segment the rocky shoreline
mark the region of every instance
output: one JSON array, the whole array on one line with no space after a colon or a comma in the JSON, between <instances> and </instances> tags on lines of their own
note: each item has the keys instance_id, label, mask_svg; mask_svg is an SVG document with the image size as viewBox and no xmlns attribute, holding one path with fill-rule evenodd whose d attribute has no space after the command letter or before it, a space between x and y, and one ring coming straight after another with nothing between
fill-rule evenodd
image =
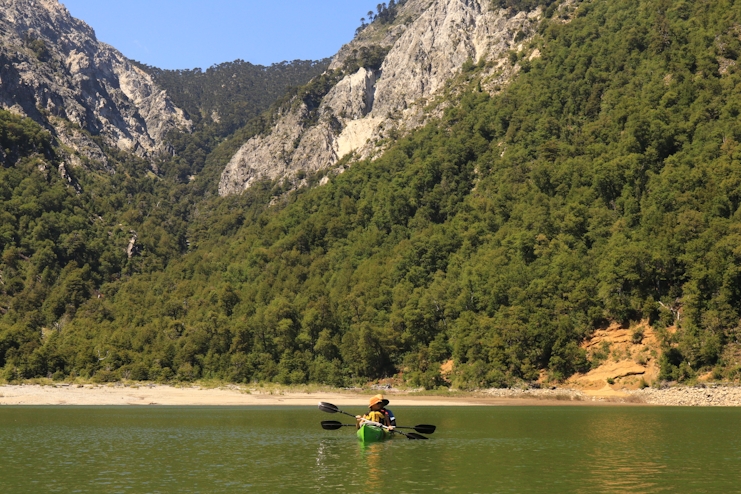
<instances>
[{"instance_id":1,"label":"rocky shoreline","mask_svg":"<svg viewBox=\"0 0 741 494\"><path fill-rule=\"evenodd\" d=\"M367 389L328 389L324 390L272 389L251 389L230 385L214 388L206 388L196 385L181 387L154 384L106 385L57 383L52 385L26 384L0 386L0 405L77 405L86 406L109 405L240 406L269 405L315 406L318 401L331 401L339 405L366 406L370 395ZM741 406L741 386L722 384L701 384L694 386L676 386L627 390L606 386L601 389L579 389L560 387L549 387L517 389L488 389L470 393L460 392L428 394L388 387L372 389L389 397L396 406L603 406L641 405L656 406L719 406L732 407Z\"/></svg>"},{"instance_id":2,"label":"rocky shoreline","mask_svg":"<svg viewBox=\"0 0 741 494\"><path fill-rule=\"evenodd\" d=\"M626 403L666 406L741 406L741 386L718 384L703 384L695 386L677 386L657 388L648 387L643 389L631 390L614 390L608 387L597 391L586 391L577 389L553 387L549 388L507 389L491 389L483 391L486 396L501 398L532 399L566 401L584 401Z\"/></svg>"},{"instance_id":3,"label":"rocky shoreline","mask_svg":"<svg viewBox=\"0 0 741 494\"><path fill-rule=\"evenodd\" d=\"M691 387L674 387L662 389L652 388L630 391L631 396L639 397L645 404L671 406L741 406L741 387L736 386L718 385L710 385Z\"/></svg>"}]
</instances>

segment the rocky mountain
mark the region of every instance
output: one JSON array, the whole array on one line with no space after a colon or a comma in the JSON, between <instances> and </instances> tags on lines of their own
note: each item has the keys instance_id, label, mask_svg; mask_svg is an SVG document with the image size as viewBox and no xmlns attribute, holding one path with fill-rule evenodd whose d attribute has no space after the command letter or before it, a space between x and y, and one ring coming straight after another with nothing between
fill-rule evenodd
<instances>
[{"instance_id":1,"label":"rocky mountain","mask_svg":"<svg viewBox=\"0 0 741 494\"><path fill-rule=\"evenodd\" d=\"M487 69L481 85L493 93L519 69L509 62L508 53L522 51L524 43L533 36L544 11L540 7L529 12L498 8L488 0L409 0L397 5L391 22L374 22L364 29L334 57L327 74L335 78L336 84L327 91L315 110L307 102L297 98L283 111L269 134L253 137L235 154L222 174L219 189L220 195L239 194L260 178L281 179L330 167L352 152L357 159L374 156L384 149L385 138L407 132L422 125L432 117L439 116L450 98L438 98L467 64L486 64ZM382 54L381 63L375 63L370 54Z\"/></svg>"},{"instance_id":2,"label":"rocky mountain","mask_svg":"<svg viewBox=\"0 0 741 494\"><path fill-rule=\"evenodd\" d=\"M190 130L191 123L180 109L173 104L166 92L155 84L151 76L133 64L114 48L97 40L92 28L71 16L68 10L56 0L0 0L0 106L22 116L28 116L54 133L62 143L76 152L71 158L79 164L81 160L104 165L106 159L99 146L90 136L100 136L107 145L145 156L152 156L169 150L164 136L173 129Z\"/></svg>"}]
</instances>

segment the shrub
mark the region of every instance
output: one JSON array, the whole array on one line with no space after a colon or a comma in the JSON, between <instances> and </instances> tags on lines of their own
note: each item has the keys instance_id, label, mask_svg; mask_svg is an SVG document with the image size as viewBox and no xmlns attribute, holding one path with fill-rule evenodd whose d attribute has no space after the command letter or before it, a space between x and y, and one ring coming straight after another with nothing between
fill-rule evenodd
<instances>
[{"instance_id":1,"label":"shrub","mask_svg":"<svg viewBox=\"0 0 741 494\"><path fill-rule=\"evenodd\" d=\"M106 369L101 369L96 372L92 378L93 382L100 383L105 383L118 382L120 379L118 372Z\"/></svg>"}]
</instances>

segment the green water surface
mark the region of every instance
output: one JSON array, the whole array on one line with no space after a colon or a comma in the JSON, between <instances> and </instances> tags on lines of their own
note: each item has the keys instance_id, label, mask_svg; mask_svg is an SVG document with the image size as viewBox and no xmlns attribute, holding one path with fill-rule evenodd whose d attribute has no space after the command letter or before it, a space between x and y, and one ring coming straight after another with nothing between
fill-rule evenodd
<instances>
[{"instance_id":1,"label":"green water surface","mask_svg":"<svg viewBox=\"0 0 741 494\"><path fill-rule=\"evenodd\" d=\"M436 424L439 430L426 441L394 440L362 447L350 427L331 432L320 429L320 420L345 420L339 415L326 415L315 408L257 407L225 408L170 407L115 408L69 407L0 407L0 492L159 493L284 492L566 492L573 493L612 492L741 492L741 409L654 408L648 407L476 407L470 408L392 407L401 425Z\"/></svg>"}]
</instances>

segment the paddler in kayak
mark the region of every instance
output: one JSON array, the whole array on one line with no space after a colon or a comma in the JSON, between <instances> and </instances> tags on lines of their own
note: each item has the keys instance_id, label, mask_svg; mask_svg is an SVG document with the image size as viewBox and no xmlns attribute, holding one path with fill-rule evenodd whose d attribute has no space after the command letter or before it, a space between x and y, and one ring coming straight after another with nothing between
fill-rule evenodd
<instances>
[{"instance_id":1,"label":"paddler in kayak","mask_svg":"<svg viewBox=\"0 0 741 494\"><path fill-rule=\"evenodd\" d=\"M395 417L391 411L384 408L388 405L389 400L384 399L382 395L380 394L372 397L369 403L369 412L363 416L357 415L356 429L359 429L364 420L380 423L386 426L392 431L396 424Z\"/></svg>"},{"instance_id":2,"label":"paddler in kayak","mask_svg":"<svg viewBox=\"0 0 741 494\"><path fill-rule=\"evenodd\" d=\"M383 399L383 395L376 395L382 400L383 406L381 410L386 416L388 418L390 426L392 427L396 427L396 420L395 416L391 410L386 408L389 402L389 400Z\"/></svg>"}]
</instances>

